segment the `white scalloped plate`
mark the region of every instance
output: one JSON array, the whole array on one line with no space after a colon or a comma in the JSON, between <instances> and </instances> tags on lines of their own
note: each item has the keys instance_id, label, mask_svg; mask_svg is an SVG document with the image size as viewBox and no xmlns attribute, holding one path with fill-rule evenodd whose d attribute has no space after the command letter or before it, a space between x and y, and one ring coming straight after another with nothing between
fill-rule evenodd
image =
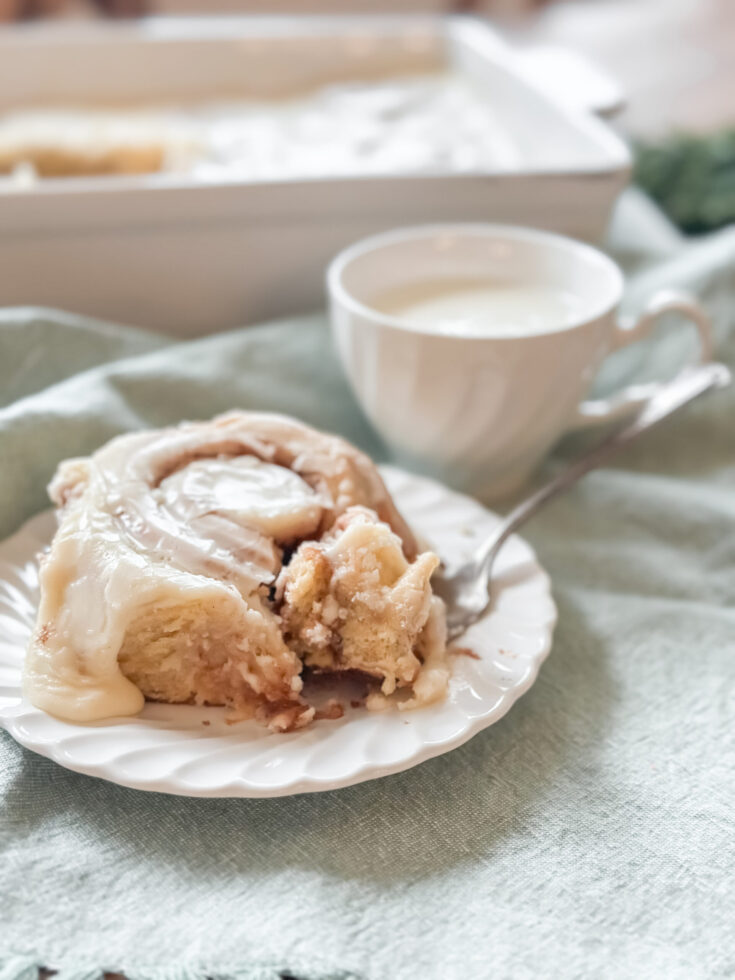
<instances>
[{"instance_id":1,"label":"white scalloped plate","mask_svg":"<svg viewBox=\"0 0 735 980\"><path fill-rule=\"evenodd\" d=\"M66 723L35 708L21 695L21 667L38 600L36 553L49 542L56 524L50 510L28 521L18 533L0 544L0 722L20 744L70 769L138 789L201 797L269 797L334 789L398 772L457 747L502 717L533 682L550 647L556 616L548 579L528 545L519 538L510 539L499 555L490 612L459 641L480 657L454 656L449 695L444 702L411 711L372 712L349 706L340 721L319 720L307 729L287 734L271 734L253 722L226 725L222 709L148 703L139 716L86 725ZM419 536L444 557L453 560L468 552L497 522L499 518L468 497L450 491L438 483L392 468L382 470L398 505Z\"/></svg>"}]
</instances>

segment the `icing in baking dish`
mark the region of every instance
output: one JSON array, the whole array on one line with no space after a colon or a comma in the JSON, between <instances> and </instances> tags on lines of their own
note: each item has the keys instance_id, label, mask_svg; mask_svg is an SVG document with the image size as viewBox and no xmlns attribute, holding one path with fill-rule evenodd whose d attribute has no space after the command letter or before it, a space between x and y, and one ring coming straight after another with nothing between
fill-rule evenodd
<instances>
[{"instance_id":1,"label":"icing in baking dish","mask_svg":"<svg viewBox=\"0 0 735 980\"><path fill-rule=\"evenodd\" d=\"M267 101L230 101L112 111L81 107L49 108L19 111L0 118L0 173L14 173L27 180L34 170L40 177L163 172L184 172L203 178L261 180L365 174L465 172L511 167L518 162L517 150L496 117L491 101L467 78L450 72L366 82L338 82L292 98Z\"/></svg>"}]
</instances>

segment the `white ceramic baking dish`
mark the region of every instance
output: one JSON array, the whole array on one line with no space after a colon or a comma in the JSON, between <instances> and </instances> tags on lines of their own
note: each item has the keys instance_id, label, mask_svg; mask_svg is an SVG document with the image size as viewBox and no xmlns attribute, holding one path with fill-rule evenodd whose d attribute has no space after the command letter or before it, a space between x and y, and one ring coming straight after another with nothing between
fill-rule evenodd
<instances>
[{"instance_id":1,"label":"white ceramic baking dish","mask_svg":"<svg viewBox=\"0 0 735 980\"><path fill-rule=\"evenodd\" d=\"M322 306L324 265L341 247L362 236L396 226L421 222L487 220L534 225L594 241L603 235L613 203L629 175L629 153L619 138L599 118L548 98L487 24L471 18L389 17L329 18L150 19L135 26L90 28L59 33L31 30L5 33L0 39L0 110L53 103L122 104L143 100L275 95L339 79L362 79L452 67L473 77L493 103L497 117L520 150L518 166L473 174L398 175L268 181L208 181L173 175L44 181L23 192L6 181L0 191L0 304L46 304L187 336Z\"/></svg>"}]
</instances>

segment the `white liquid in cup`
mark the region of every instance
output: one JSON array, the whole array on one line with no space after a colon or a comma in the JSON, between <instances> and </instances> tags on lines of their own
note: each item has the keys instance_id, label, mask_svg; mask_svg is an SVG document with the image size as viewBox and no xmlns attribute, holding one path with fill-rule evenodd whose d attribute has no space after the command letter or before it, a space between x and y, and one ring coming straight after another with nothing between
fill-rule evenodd
<instances>
[{"instance_id":1,"label":"white liquid in cup","mask_svg":"<svg viewBox=\"0 0 735 980\"><path fill-rule=\"evenodd\" d=\"M588 305L583 298L561 288L527 283L505 282L488 279L445 278L415 281L385 290L372 299L369 305L378 312L401 319L409 325L439 334L475 337L516 337L553 331L583 318Z\"/></svg>"}]
</instances>

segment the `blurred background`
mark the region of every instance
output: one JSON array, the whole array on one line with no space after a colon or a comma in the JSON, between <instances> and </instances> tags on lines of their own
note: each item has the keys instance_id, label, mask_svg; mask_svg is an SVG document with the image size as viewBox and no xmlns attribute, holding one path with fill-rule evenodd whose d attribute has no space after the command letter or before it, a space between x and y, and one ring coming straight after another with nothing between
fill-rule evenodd
<instances>
[{"instance_id":1,"label":"blurred background","mask_svg":"<svg viewBox=\"0 0 735 980\"><path fill-rule=\"evenodd\" d=\"M636 179L684 231L696 234L735 221L735 25L735 4L730 0L0 0L0 20L6 23L54 22L68 30L71 23L92 19L158 15L191 16L226 14L270 14L467 12L491 18L498 29L517 46L545 46L550 59L555 45L578 51L604 71L619 85L626 102L616 124L633 141L636 152Z\"/></svg>"},{"instance_id":2,"label":"blurred background","mask_svg":"<svg viewBox=\"0 0 735 980\"><path fill-rule=\"evenodd\" d=\"M664 247L680 232L699 236L735 222L735 1L725 0L0 0L0 293L0 305L40 304L188 336L318 308L323 304L323 269L337 250L366 234L421 221L493 220L532 225L599 242L631 195L618 196L630 177L662 210L643 203ZM370 71L433 71L419 49L429 34L445 37L445 71L456 68L455 34L466 26L486 49L481 60L510 59L481 82L483 105L466 103L467 93L392 89L347 97L323 90L326 101L291 117L286 98L278 123L269 106L249 117L195 118L183 101L215 99L234 86L236 98L274 97L300 73L318 88L345 58L358 78ZM347 15L337 47L297 47L279 60L272 52L300 32L330 32L329 14ZM105 118L105 111L126 100L153 113ZM183 110L155 115L155 104L172 91ZM388 15L385 29L351 23L363 14ZM264 29L281 37L275 46L244 40ZM478 57L466 52L468 79L478 68ZM519 95L518 79L537 95ZM357 182L342 183L351 166ZM36 178L81 176L63 182Z\"/></svg>"}]
</instances>

